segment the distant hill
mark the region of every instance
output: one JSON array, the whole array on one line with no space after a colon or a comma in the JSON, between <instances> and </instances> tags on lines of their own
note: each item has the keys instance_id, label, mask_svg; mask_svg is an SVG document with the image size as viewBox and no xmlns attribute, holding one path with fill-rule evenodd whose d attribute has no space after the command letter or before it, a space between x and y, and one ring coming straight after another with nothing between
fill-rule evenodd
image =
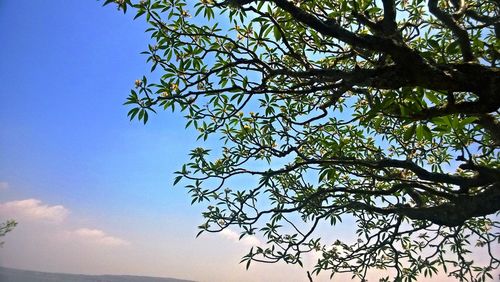
<instances>
[{"instance_id":1,"label":"distant hill","mask_svg":"<svg viewBox=\"0 0 500 282\"><path fill-rule=\"evenodd\" d=\"M3 282L192 282L194 281L169 278L150 277L140 276L118 275L83 275L77 274L55 273L22 270L0 267L0 281Z\"/></svg>"}]
</instances>

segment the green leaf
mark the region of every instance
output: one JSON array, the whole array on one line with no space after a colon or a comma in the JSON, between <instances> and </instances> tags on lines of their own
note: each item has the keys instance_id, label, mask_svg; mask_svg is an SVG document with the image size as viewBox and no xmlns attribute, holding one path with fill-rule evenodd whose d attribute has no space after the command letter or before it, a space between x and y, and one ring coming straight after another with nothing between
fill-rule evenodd
<instances>
[{"instance_id":1,"label":"green leaf","mask_svg":"<svg viewBox=\"0 0 500 282\"><path fill-rule=\"evenodd\" d=\"M279 41L281 38L281 33L278 26L274 25L276 26L273 26L273 33L276 40Z\"/></svg>"},{"instance_id":2,"label":"green leaf","mask_svg":"<svg viewBox=\"0 0 500 282\"><path fill-rule=\"evenodd\" d=\"M426 94L426 96L429 100L430 101L434 104L436 105L440 105L441 104L441 100L436 96L434 91L426 91L425 96Z\"/></svg>"},{"instance_id":3,"label":"green leaf","mask_svg":"<svg viewBox=\"0 0 500 282\"><path fill-rule=\"evenodd\" d=\"M428 125L422 125L422 133L424 138L428 141L432 141L433 137L433 135L431 131L427 126Z\"/></svg>"},{"instance_id":4,"label":"green leaf","mask_svg":"<svg viewBox=\"0 0 500 282\"><path fill-rule=\"evenodd\" d=\"M144 109L140 109L138 117L139 120L142 120L144 116L145 110Z\"/></svg>"},{"instance_id":5,"label":"green leaf","mask_svg":"<svg viewBox=\"0 0 500 282\"><path fill-rule=\"evenodd\" d=\"M134 20L138 18L146 12L145 10L139 10L135 16L134 15Z\"/></svg>"},{"instance_id":6,"label":"green leaf","mask_svg":"<svg viewBox=\"0 0 500 282\"><path fill-rule=\"evenodd\" d=\"M423 125L419 124L418 126L417 124L416 131L416 137L418 141L423 140L424 136L424 132Z\"/></svg>"},{"instance_id":7,"label":"green leaf","mask_svg":"<svg viewBox=\"0 0 500 282\"><path fill-rule=\"evenodd\" d=\"M406 129L403 135L403 140L408 141L415 135L416 125L417 124L411 124L413 125Z\"/></svg>"},{"instance_id":8,"label":"green leaf","mask_svg":"<svg viewBox=\"0 0 500 282\"><path fill-rule=\"evenodd\" d=\"M130 110L127 115L130 117L130 121L131 120L136 116L140 109L141 108L134 108Z\"/></svg>"},{"instance_id":9,"label":"green leaf","mask_svg":"<svg viewBox=\"0 0 500 282\"><path fill-rule=\"evenodd\" d=\"M182 175L180 176L175 177L175 179L173 185L175 185L182 179Z\"/></svg>"}]
</instances>

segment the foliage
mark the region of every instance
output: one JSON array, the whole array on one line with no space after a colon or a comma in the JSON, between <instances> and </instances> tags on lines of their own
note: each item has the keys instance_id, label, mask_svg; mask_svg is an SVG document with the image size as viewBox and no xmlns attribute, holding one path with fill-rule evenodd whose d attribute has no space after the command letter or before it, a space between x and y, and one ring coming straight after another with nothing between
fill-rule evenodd
<instances>
[{"instance_id":1,"label":"foliage","mask_svg":"<svg viewBox=\"0 0 500 282\"><path fill-rule=\"evenodd\" d=\"M3 237L8 233L14 229L14 228L17 224L17 222L13 220L7 220L6 222L0 223L0 237ZM1 246L5 243L2 241L0 241L0 246Z\"/></svg>"},{"instance_id":2,"label":"foliage","mask_svg":"<svg viewBox=\"0 0 500 282\"><path fill-rule=\"evenodd\" d=\"M145 17L153 42L145 53L148 63L162 75L157 83L139 79L126 104L134 105L128 116L147 122L149 113L158 109L180 110L185 113L188 127L198 129L200 139L221 138L221 149L197 148L190 152L191 161L178 171L175 183L185 178L193 202L207 202L212 204L203 215L207 220L200 231L217 232L232 226L238 227L243 237L255 234L266 239L266 246L256 246L242 259L249 265L251 261L282 262L301 265L305 253L314 252L320 255L312 274L326 271L332 274L347 272L363 281L370 269L392 269L395 281L412 281L421 275L430 276L441 270L461 280L486 280L500 264L493 251L500 237L495 214L500 210L500 120L500 69L496 66L500 58L500 3L496 0L335 0L239 0L215 1L155 0L133 3L129 0L117 0L120 9L134 8L136 15ZM322 238L318 227L327 224L331 230L345 227L341 221L355 222L357 241ZM469 253L476 248L483 249L489 259L485 265L478 265Z\"/></svg>"}]
</instances>

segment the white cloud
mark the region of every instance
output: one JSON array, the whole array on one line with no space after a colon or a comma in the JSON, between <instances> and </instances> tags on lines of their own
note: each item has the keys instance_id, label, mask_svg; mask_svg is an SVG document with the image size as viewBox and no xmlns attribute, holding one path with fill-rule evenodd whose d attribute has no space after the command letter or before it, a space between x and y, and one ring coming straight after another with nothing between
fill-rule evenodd
<instances>
[{"instance_id":1,"label":"white cloud","mask_svg":"<svg viewBox=\"0 0 500 282\"><path fill-rule=\"evenodd\" d=\"M248 236L248 235L239 240L240 234L230 229L226 228L219 233L220 234L225 238L234 242L242 243L242 244L250 246L256 246L261 244L260 240L257 237L253 236Z\"/></svg>"},{"instance_id":2,"label":"white cloud","mask_svg":"<svg viewBox=\"0 0 500 282\"><path fill-rule=\"evenodd\" d=\"M0 212L2 215L12 217L16 219L22 219L39 220L48 221L56 223L60 223L66 218L69 213L68 209L61 205L50 206L46 204L42 204L41 200L33 199L27 199L25 200L12 201L0 204Z\"/></svg>"},{"instance_id":3,"label":"white cloud","mask_svg":"<svg viewBox=\"0 0 500 282\"><path fill-rule=\"evenodd\" d=\"M89 241L95 243L108 246L123 246L130 245L130 242L120 238L111 236L107 234L104 231L97 229L81 228L72 232L72 236L73 235L78 237Z\"/></svg>"},{"instance_id":4,"label":"white cloud","mask_svg":"<svg viewBox=\"0 0 500 282\"><path fill-rule=\"evenodd\" d=\"M69 235L73 240L76 236L81 241L94 243L99 245L112 246L120 246L129 245L130 243L126 240L108 235L103 231L98 229L80 228L73 231L67 231L69 222L64 222L68 216L70 212L68 209L61 205L48 205L37 199L24 199L26 200L9 201L11 202L0 203L0 214L2 217L15 219L16 221L37 222L44 224L49 223L55 223L59 225L59 227L55 229L51 229L54 237ZM42 226L34 224L35 228L39 228Z\"/></svg>"},{"instance_id":5,"label":"white cloud","mask_svg":"<svg viewBox=\"0 0 500 282\"><path fill-rule=\"evenodd\" d=\"M6 190L10 187L9 186L8 182L0 182L0 191L5 190Z\"/></svg>"}]
</instances>

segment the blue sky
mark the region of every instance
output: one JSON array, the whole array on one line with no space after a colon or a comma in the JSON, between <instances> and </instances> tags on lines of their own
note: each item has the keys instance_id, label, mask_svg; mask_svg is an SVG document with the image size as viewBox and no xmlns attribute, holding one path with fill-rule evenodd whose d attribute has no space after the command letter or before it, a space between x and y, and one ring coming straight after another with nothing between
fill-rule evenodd
<instances>
[{"instance_id":1,"label":"blue sky","mask_svg":"<svg viewBox=\"0 0 500 282\"><path fill-rule=\"evenodd\" d=\"M174 115L157 117L147 126L129 122L126 118L126 108L121 105L134 80L147 72L143 57L137 54L144 48L148 38L143 32L144 26L116 13L112 7L101 8L98 2L90 1L32 1L28 3L17 3L6 1L0 5L0 24L5 27L0 34L2 43L0 78L4 83L1 91L2 107L0 118L4 138L0 141L2 158L9 162L2 162L0 176L12 185L25 187L16 190L16 194L23 192L36 196L42 195L52 200L73 199L79 195L95 208L105 205L107 209L120 210L119 202L135 197L137 201L159 201L158 196L164 194L171 181L169 173L177 168L185 154L180 150L168 150L193 141L188 132L182 130L182 121ZM173 190L171 202L176 203L183 197L182 191ZM85 204L80 198L70 204L86 209ZM109 202L109 198L114 198L115 205ZM96 186L107 187L91 189Z\"/></svg>"}]
</instances>

